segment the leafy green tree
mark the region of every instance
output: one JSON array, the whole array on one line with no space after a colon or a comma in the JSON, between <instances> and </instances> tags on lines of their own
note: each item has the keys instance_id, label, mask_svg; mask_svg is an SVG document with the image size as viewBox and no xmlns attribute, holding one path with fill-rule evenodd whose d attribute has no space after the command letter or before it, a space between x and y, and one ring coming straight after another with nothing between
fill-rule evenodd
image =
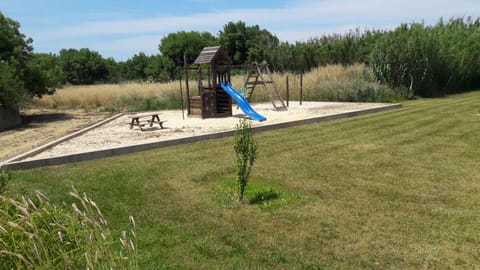
<instances>
[{"instance_id":1,"label":"leafy green tree","mask_svg":"<svg viewBox=\"0 0 480 270\"><path fill-rule=\"evenodd\" d=\"M247 54L247 62L251 62L255 61L260 62L264 60L271 61L269 58L268 52L276 48L279 44L279 39L274 35L265 29L260 29L259 25L255 25L246 28L247 32L247 45L248 49Z\"/></svg>"},{"instance_id":2,"label":"leafy green tree","mask_svg":"<svg viewBox=\"0 0 480 270\"><path fill-rule=\"evenodd\" d=\"M123 68L121 63L117 63L112 57L110 57L104 60L106 67L107 71L107 75L106 76L105 81L109 83L119 83L123 81L124 80L123 73Z\"/></svg>"},{"instance_id":3,"label":"leafy green tree","mask_svg":"<svg viewBox=\"0 0 480 270\"><path fill-rule=\"evenodd\" d=\"M297 68L296 61L295 53L294 51L295 45L291 44L287 42L282 42L279 46L270 52L270 63L275 71L281 71L279 72L290 71L296 71L296 66Z\"/></svg>"},{"instance_id":4,"label":"leafy green tree","mask_svg":"<svg viewBox=\"0 0 480 270\"><path fill-rule=\"evenodd\" d=\"M37 67L37 69L41 71L48 85L52 85L58 87L65 84L65 75L63 71L61 60L59 56L54 54L48 53L34 53L32 56L32 64Z\"/></svg>"},{"instance_id":5,"label":"leafy green tree","mask_svg":"<svg viewBox=\"0 0 480 270\"><path fill-rule=\"evenodd\" d=\"M193 31L189 32L181 31L180 32L172 33L161 39L159 49L162 55L169 58L173 61L176 66L183 66L183 57L185 53L188 58L189 63L193 62L194 60L204 47L213 46L218 44L218 39L211 34L207 32L199 32Z\"/></svg>"},{"instance_id":6,"label":"leafy green tree","mask_svg":"<svg viewBox=\"0 0 480 270\"><path fill-rule=\"evenodd\" d=\"M145 69L145 74L149 80L162 82L171 80L176 78L177 72L175 64L171 59L166 57L162 55L154 55L149 57L149 62Z\"/></svg>"},{"instance_id":7,"label":"leafy green tree","mask_svg":"<svg viewBox=\"0 0 480 270\"><path fill-rule=\"evenodd\" d=\"M7 108L16 109L19 104L26 99L26 92L24 88L23 82L19 80L15 73L15 69L11 66L6 61L0 60L0 109L3 105Z\"/></svg>"},{"instance_id":8,"label":"leafy green tree","mask_svg":"<svg viewBox=\"0 0 480 270\"><path fill-rule=\"evenodd\" d=\"M88 48L83 48L79 50L75 49L62 49L60 52L60 57L67 82L75 85L84 84L93 84L97 82L103 82L107 76L108 72L106 62L98 52L89 50Z\"/></svg>"},{"instance_id":9,"label":"leafy green tree","mask_svg":"<svg viewBox=\"0 0 480 270\"><path fill-rule=\"evenodd\" d=\"M241 21L235 22L230 22L223 26L223 31L220 31L219 38L220 38L220 42L229 55L232 57L234 64L242 64L246 62L248 49L247 44L247 31L245 23Z\"/></svg>"},{"instance_id":10,"label":"leafy green tree","mask_svg":"<svg viewBox=\"0 0 480 270\"><path fill-rule=\"evenodd\" d=\"M5 16L0 11L0 92L0 106L4 106L13 109L17 109L19 104L31 97L36 96L40 97L44 94L49 94L54 92L51 83L42 71L32 60L33 55L32 38L26 38L19 30L21 24Z\"/></svg>"},{"instance_id":11,"label":"leafy green tree","mask_svg":"<svg viewBox=\"0 0 480 270\"><path fill-rule=\"evenodd\" d=\"M146 69L149 64L149 57L142 52L138 54L136 54L131 58L126 61L126 68L127 78L131 80L146 80L147 76L145 72Z\"/></svg>"},{"instance_id":12,"label":"leafy green tree","mask_svg":"<svg viewBox=\"0 0 480 270\"><path fill-rule=\"evenodd\" d=\"M268 31L264 29L260 29L259 25L248 26L242 21L235 22L237 23L231 22L227 23L220 32L219 37L221 44L233 59L234 64L242 64L247 62L267 60L269 55L267 52L273 49L279 45L279 41L278 38Z\"/></svg>"},{"instance_id":13,"label":"leafy green tree","mask_svg":"<svg viewBox=\"0 0 480 270\"><path fill-rule=\"evenodd\" d=\"M148 56L143 53L136 54L131 58L124 62L119 63L119 70L121 68L122 78L128 80L133 80L148 81L157 82L168 81L177 77L177 70L175 64L172 59L169 58L160 54Z\"/></svg>"}]
</instances>

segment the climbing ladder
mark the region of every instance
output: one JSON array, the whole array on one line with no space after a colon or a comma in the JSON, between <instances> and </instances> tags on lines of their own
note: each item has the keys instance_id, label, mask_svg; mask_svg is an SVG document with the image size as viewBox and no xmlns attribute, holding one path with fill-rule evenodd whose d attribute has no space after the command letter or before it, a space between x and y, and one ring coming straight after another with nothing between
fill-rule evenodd
<instances>
[{"instance_id":1,"label":"climbing ladder","mask_svg":"<svg viewBox=\"0 0 480 270\"><path fill-rule=\"evenodd\" d=\"M247 73L245 82L244 86L247 90L247 101L251 99L254 90L257 85L263 85L263 86L273 105L276 111L283 111L288 110L282 98L274 81L271 73L267 63L264 61L259 64L257 62L250 64L247 68ZM265 79L264 74L268 74L268 80Z\"/></svg>"}]
</instances>

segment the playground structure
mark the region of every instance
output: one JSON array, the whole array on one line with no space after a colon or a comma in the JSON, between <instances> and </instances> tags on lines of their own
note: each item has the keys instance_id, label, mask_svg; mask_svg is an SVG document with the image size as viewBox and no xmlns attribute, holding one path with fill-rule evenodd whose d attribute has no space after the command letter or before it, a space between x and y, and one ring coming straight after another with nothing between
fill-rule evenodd
<instances>
[{"instance_id":1,"label":"playground structure","mask_svg":"<svg viewBox=\"0 0 480 270\"><path fill-rule=\"evenodd\" d=\"M254 91L257 85L261 85L265 90L275 110L280 111L287 110L287 107L284 102L273 79L271 72L266 61L259 64L255 62L247 66L247 74L244 86L247 91L247 100L250 101ZM265 73L268 78L265 78Z\"/></svg>"},{"instance_id":2,"label":"playground structure","mask_svg":"<svg viewBox=\"0 0 480 270\"><path fill-rule=\"evenodd\" d=\"M187 63L185 63L186 73L187 108L188 116L200 116L201 118L226 117L232 115L232 101L230 97L222 88L220 83L225 83L230 81L231 77L232 60L220 45L215 47L207 47L203 49L194 62L196 68L189 70L197 72L198 88L198 96L190 96L190 91L188 81ZM204 70L201 68L207 68L207 77L205 81L203 77Z\"/></svg>"},{"instance_id":3,"label":"playground structure","mask_svg":"<svg viewBox=\"0 0 480 270\"><path fill-rule=\"evenodd\" d=\"M215 139L233 135L235 131L233 127L238 123L237 117L232 117L201 119L197 117L191 117L185 120L178 110L168 110L164 111L149 111L150 117L157 112L161 120L168 119L168 124L164 129L158 128L145 132L135 128L129 129L127 125L131 125L133 115L120 113L63 137L53 141L45 140L45 144L36 148L33 142L23 140L25 131L30 138L33 134L52 134L56 130L72 120L69 118L43 123L29 131L28 127L16 130L13 135L1 134L8 137L15 138L4 150L11 149L10 153L22 153L15 151L17 146L27 145L23 153L4 161L0 160L0 170L24 169L89 160L164 147ZM302 105L295 102L288 108L288 112L275 112L269 103L257 104L255 107L256 111L267 117L269 121L257 122L253 123L252 128L258 132L309 124L389 110L402 107L402 104L317 102L306 102ZM85 121L82 116L74 119L77 124L84 125ZM149 117L146 112L136 116Z\"/></svg>"},{"instance_id":4,"label":"playground structure","mask_svg":"<svg viewBox=\"0 0 480 270\"><path fill-rule=\"evenodd\" d=\"M232 115L232 98L247 116L256 121L263 121L267 119L259 114L251 107L249 102L254 90L257 85L262 85L266 91L276 111L277 110L287 110L287 109L273 81L270 71L266 62L260 64L254 63L247 67L247 74L244 86L246 91L245 96L231 86L231 71L234 67L231 59L221 46L215 46L213 47L205 47L194 61L196 67L192 68L187 68L188 64L185 56L185 80L187 99L187 114L190 116L198 116L202 118L227 117ZM188 74L189 70L197 73L198 89L198 96L191 96L190 93ZM268 74L268 79L265 79L264 73Z\"/></svg>"}]
</instances>

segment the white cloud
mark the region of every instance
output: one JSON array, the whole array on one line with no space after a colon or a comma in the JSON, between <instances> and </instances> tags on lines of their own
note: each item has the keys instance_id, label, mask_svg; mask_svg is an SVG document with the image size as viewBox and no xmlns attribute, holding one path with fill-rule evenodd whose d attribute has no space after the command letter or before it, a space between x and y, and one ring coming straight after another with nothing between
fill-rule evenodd
<instances>
[{"instance_id":1,"label":"white cloud","mask_svg":"<svg viewBox=\"0 0 480 270\"><path fill-rule=\"evenodd\" d=\"M265 24L272 25L277 24L285 26L325 24L352 23L364 24L370 22L373 26L378 23L387 20L399 21L438 20L441 16L446 17L471 15L472 10L480 10L480 1L457 1L453 5L451 1L443 0L406 1L390 0L379 1L375 0L368 0L360 1L352 0L336 1L330 0L328 1L299 1L297 5L284 8L266 9L238 9L226 10L219 13L201 13L193 15L152 18L133 20L124 20L104 21L81 23L75 26L53 29L39 34L46 38L58 38L88 36L125 34L160 33L166 31L175 31L179 29L190 29L194 30L201 29L221 28L226 22L242 20L250 24Z\"/></svg>"},{"instance_id":2,"label":"white cloud","mask_svg":"<svg viewBox=\"0 0 480 270\"><path fill-rule=\"evenodd\" d=\"M131 51L130 55L142 51L148 52L157 47L161 38L169 33L184 30L188 31L192 30L207 31L216 34L220 31L223 25L230 21L244 21L247 25L257 24L277 35L280 39L291 42L307 40L312 37L338 32L342 33L358 27L362 29L389 29L398 25L403 22L424 21L429 24L436 23L441 16L447 19L452 17L467 16L480 17L480 1L466 0L461 0L453 2L449 0L419 0L415 1L385 0L381 1L375 0L344 0L340 1L330 0L319 1L307 0L295 0L285 7L266 9L232 9L214 13L201 13L185 16L155 17L150 18L119 20L101 20L90 22L81 22L73 26L48 29L35 34L35 39L37 43L79 39L88 39L93 41L92 49L109 51L105 55ZM96 39L104 40L109 37L114 42L94 41ZM194 1L211 1L209 0L190 0Z\"/></svg>"},{"instance_id":3,"label":"white cloud","mask_svg":"<svg viewBox=\"0 0 480 270\"><path fill-rule=\"evenodd\" d=\"M137 53L142 52L148 55L154 54L158 54L159 52L158 46L160 42L160 38L156 35L145 35L129 38L123 38L117 39L107 42L99 42L92 45L96 48L96 50L108 52L110 53L103 55L105 57L113 57L116 55L127 55L130 57Z\"/></svg>"}]
</instances>

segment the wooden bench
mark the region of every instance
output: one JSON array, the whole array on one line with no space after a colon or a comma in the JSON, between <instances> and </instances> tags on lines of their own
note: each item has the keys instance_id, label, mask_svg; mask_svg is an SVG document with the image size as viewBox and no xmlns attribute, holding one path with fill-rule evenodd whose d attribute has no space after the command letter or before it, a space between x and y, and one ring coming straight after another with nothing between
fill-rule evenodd
<instances>
[{"instance_id":1,"label":"wooden bench","mask_svg":"<svg viewBox=\"0 0 480 270\"><path fill-rule=\"evenodd\" d=\"M153 127L153 124L158 123L161 129L164 129L163 124L163 123L167 121L161 121L158 113L144 113L140 114L137 114L128 116L131 120L129 124L131 130L134 126L138 126L143 132L144 128L148 123L150 127ZM145 121L141 121L142 118L151 118Z\"/></svg>"}]
</instances>

